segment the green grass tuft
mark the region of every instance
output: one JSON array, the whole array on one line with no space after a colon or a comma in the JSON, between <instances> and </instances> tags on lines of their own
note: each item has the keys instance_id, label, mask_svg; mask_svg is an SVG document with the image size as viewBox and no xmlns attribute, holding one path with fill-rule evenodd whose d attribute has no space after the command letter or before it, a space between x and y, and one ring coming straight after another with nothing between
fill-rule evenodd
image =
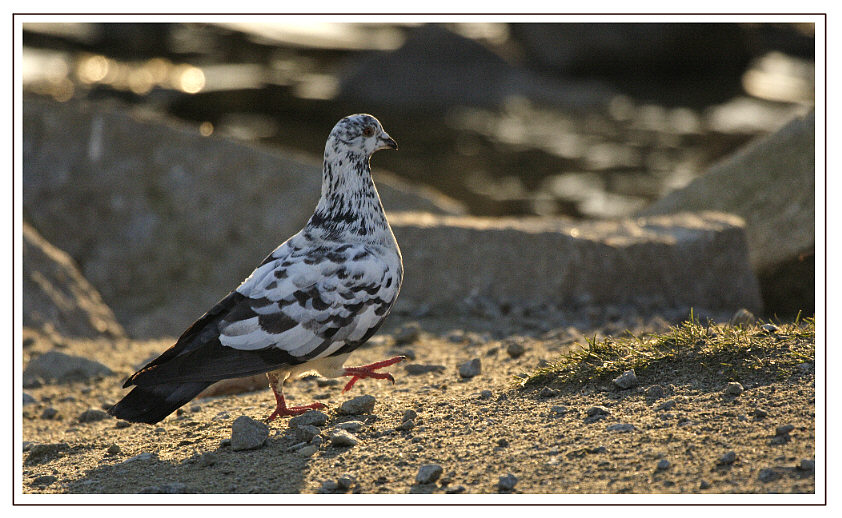
<instances>
[{"instance_id":1,"label":"green grass tuft","mask_svg":"<svg viewBox=\"0 0 842 518\"><path fill-rule=\"evenodd\" d=\"M667 332L606 338L601 340L589 339L580 348L566 354L521 381L523 386L554 385L575 387L589 383L604 384L631 368L641 380L662 381L712 377L746 381L752 378L786 377L793 374L799 364L815 361L815 322L813 318L802 318L800 313L792 323L776 324L777 330L770 332L763 329L761 323L749 325L701 324L691 312L689 320L670 328Z\"/></svg>"}]
</instances>

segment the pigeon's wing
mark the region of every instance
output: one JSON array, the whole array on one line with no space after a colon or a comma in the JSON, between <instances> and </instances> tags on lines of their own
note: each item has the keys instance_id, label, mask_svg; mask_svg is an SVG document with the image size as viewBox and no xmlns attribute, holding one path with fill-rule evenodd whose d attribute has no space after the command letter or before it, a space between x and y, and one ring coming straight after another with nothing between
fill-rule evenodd
<instances>
[{"instance_id":1,"label":"pigeon's wing","mask_svg":"<svg viewBox=\"0 0 842 518\"><path fill-rule=\"evenodd\" d=\"M349 345L355 346L367 340L384 319L396 297L400 279L400 271L382 259L366 245L343 245L335 248L324 247L290 251L279 248L234 291L219 302L184 333L176 344L129 379L125 386L177 382L212 381L261 373L332 354Z\"/></svg>"}]
</instances>

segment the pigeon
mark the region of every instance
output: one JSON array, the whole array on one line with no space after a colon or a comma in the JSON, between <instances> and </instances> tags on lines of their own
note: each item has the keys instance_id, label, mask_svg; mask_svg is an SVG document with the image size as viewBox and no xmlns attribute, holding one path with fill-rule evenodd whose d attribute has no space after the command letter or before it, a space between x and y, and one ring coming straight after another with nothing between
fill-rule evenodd
<instances>
[{"instance_id":1,"label":"pigeon","mask_svg":"<svg viewBox=\"0 0 842 518\"><path fill-rule=\"evenodd\" d=\"M242 283L195 322L178 338L175 344L127 379L123 387L135 387L107 412L128 422L158 423L216 381L265 373L277 402L267 421L325 407L320 403L301 406L286 406L282 384L289 378L314 371L325 377L350 377L342 392L349 390L357 380L367 378L394 380L392 374L377 371L406 359L400 356L363 366L343 367L350 354L376 333L396 301L403 278L402 256L371 176L370 156L378 150L399 147L373 115L357 114L342 118L331 131L325 146L321 192L316 208L303 229L276 248Z\"/></svg>"}]
</instances>

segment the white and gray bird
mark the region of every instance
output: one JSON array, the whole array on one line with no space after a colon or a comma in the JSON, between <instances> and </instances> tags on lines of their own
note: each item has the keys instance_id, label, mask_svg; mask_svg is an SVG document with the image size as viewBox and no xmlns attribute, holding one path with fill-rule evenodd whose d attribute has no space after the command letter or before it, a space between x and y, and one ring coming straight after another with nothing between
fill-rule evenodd
<instances>
[{"instance_id":1,"label":"white and gray bird","mask_svg":"<svg viewBox=\"0 0 842 518\"><path fill-rule=\"evenodd\" d=\"M321 195L313 214L303 229L279 246L234 290L189 327L171 347L126 380L124 387L134 386L133 390L109 410L110 414L127 421L157 423L216 381L266 373L278 404L267 420L324 407L321 403L289 407L285 403L282 384L289 377L312 371L327 377L351 376L344 389L348 391L359 378L395 379L390 374L376 371L401 361L403 356L359 367L343 367L349 355L375 333L389 313L399 293L403 275L401 254L371 176L370 156L380 149L397 149L397 145L374 116L359 113L340 120L331 131L325 146Z\"/></svg>"}]
</instances>

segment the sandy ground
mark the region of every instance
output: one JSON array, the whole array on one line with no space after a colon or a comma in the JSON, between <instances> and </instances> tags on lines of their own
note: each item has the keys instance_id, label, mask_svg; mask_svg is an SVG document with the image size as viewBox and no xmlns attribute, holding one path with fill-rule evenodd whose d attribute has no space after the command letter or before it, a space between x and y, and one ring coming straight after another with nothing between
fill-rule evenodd
<instances>
[{"instance_id":1,"label":"sandy ground","mask_svg":"<svg viewBox=\"0 0 842 518\"><path fill-rule=\"evenodd\" d=\"M243 415L262 421L274 407L274 399L268 387L249 393L197 399L157 425L127 424L110 417L83 423L79 418L86 410L107 408L125 394L120 382L142 362L170 345L171 340L117 342L64 340L62 352L100 359L116 373L95 381L25 389L35 401L23 406L23 493L463 493L814 493L815 410L814 371L809 365L793 377L753 380L738 397L723 395L724 383L709 381L702 372L697 380L641 379L639 387L622 391L607 387L589 386L560 391L542 387L519 388L516 376L529 372L582 340L577 330L565 328L534 336L508 335L487 322L421 320L422 332L416 337L399 329L406 321L395 321L351 358L358 365L402 353L410 359L391 368L397 383L363 379L347 394L340 392L344 382L310 376L286 385L287 398L295 405L319 401L327 405L327 421L311 444L285 419L269 424L269 438L256 450L232 451L232 422ZM337 411L343 402L366 393L377 398L372 413L343 416ZM338 446L331 439L338 424L351 421L348 430L357 444ZM481 362L481 373L471 378L461 378L457 366L476 357ZM36 339L25 350L26 357L50 349L54 345ZM516 358L508 351L514 342L524 349ZM427 482L418 482L419 471L432 473Z\"/></svg>"}]
</instances>

